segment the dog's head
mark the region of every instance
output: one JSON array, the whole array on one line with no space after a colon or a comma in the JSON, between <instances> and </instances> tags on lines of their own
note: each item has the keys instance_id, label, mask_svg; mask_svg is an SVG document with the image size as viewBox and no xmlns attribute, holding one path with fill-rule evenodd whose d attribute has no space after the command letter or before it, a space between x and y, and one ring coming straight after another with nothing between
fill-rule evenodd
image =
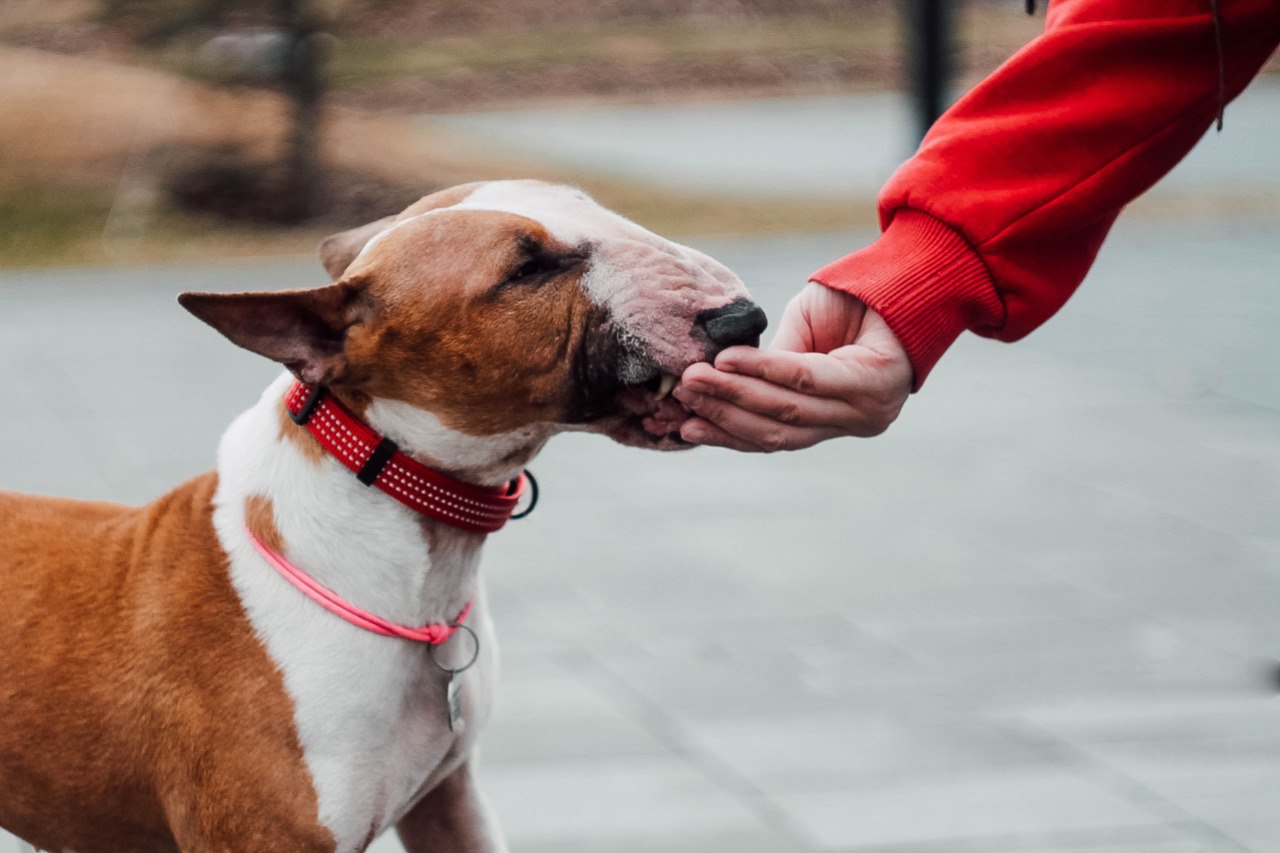
<instances>
[{"instance_id":1,"label":"dog's head","mask_svg":"<svg viewBox=\"0 0 1280 853\"><path fill-rule=\"evenodd\" d=\"M543 430L590 429L631 445L663 449L680 447L679 427L687 415L669 391L688 364L709 359L726 346L757 343L766 319L735 275L709 257L660 237L606 209L577 189L532 181L505 181L466 185L428 195L398 215L327 239L321 246L322 262L336 283L311 290L241 294L183 294L181 304L237 344L279 362L305 382L326 385L359 399L390 401L428 414L448 429L471 436L501 435L536 427Z\"/></svg>"}]
</instances>

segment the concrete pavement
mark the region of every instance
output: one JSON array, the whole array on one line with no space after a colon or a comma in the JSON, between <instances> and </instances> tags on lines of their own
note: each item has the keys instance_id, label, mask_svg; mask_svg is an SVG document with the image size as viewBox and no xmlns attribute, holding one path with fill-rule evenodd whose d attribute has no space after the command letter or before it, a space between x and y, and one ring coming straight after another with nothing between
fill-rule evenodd
<instances>
[{"instance_id":1,"label":"concrete pavement","mask_svg":"<svg viewBox=\"0 0 1280 853\"><path fill-rule=\"evenodd\" d=\"M505 655L502 702L486 743L483 775L517 853L872 851L931 853L970 851L1173 853L1280 850L1280 712L1274 671L1280 638L1280 220L1122 224L1079 296L1041 332L1014 348L969 337L959 343L886 436L767 458L708 450L659 457L580 435L556 440L536 465L545 496L537 515L492 539L485 566ZM309 260L127 270L78 270L0 274L0 487L139 503L212 464L217 436L275 372L182 314L171 297L182 289L258 289L322 283L319 265ZM807 272L870 236L830 235L704 245L741 273L774 318Z\"/></svg>"},{"instance_id":2,"label":"concrete pavement","mask_svg":"<svg viewBox=\"0 0 1280 853\"><path fill-rule=\"evenodd\" d=\"M916 146L909 102L900 92L710 102L621 105L570 105L565 107L423 116L424 123L466 133L482 144L554 162L569 168L671 186L727 194L832 196L844 199L874 198L887 178ZM1242 198L1275 214L1280 193L1280 148L1273 143L1280 134L1280 80L1266 76L1256 81L1227 109L1224 132L1208 134L1187 159L1151 193L1151 200L1180 208L1193 199L1204 201Z\"/></svg>"}]
</instances>

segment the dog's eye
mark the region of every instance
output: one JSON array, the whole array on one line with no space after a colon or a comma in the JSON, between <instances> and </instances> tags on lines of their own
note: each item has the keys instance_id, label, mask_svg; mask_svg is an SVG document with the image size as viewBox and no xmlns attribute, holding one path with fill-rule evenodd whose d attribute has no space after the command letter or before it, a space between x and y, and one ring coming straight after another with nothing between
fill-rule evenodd
<instances>
[{"instance_id":1,"label":"dog's eye","mask_svg":"<svg viewBox=\"0 0 1280 853\"><path fill-rule=\"evenodd\" d=\"M496 289L500 290L508 287L543 283L572 268L583 260L583 255L575 253L569 254L551 252L536 246L525 246L525 259L509 273L506 279L498 284Z\"/></svg>"},{"instance_id":2,"label":"dog's eye","mask_svg":"<svg viewBox=\"0 0 1280 853\"><path fill-rule=\"evenodd\" d=\"M543 255L531 258L515 269L509 277L509 281L516 281L554 274L565 268L561 258L549 255Z\"/></svg>"}]
</instances>

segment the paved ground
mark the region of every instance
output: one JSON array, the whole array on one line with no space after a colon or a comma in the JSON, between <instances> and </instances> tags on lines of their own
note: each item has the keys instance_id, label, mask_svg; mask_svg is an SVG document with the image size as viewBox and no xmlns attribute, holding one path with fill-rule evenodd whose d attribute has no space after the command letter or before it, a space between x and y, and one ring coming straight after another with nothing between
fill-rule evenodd
<instances>
[{"instance_id":1,"label":"paved ground","mask_svg":"<svg viewBox=\"0 0 1280 853\"><path fill-rule=\"evenodd\" d=\"M775 193L873 197L885 180L914 147L913 126L905 97L887 93L706 103L588 106L429 116L423 121L470 133L487 144L509 147L575 168L724 193ZM1156 191L1157 198L1216 195L1233 188L1252 197L1268 195L1274 203L1280 188L1280 79L1257 80L1227 111L1225 132L1211 135Z\"/></svg>"},{"instance_id":2,"label":"paved ground","mask_svg":"<svg viewBox=\"0 0 1280 853\"><path fill-rule=\"evenodd\" d=\"M485 777L517 852L536 853L867 851L1101 851L1155 853L1280 850L1280 718L1275 669L1280 643L1280 220L1241 220L1224 223L1131 223L1117 232L1082 294L1042 332L1017 348L964 339L886 437L763 459L710 451L657 457L586 436L559 439L536 464L546 499L537 516L494 538L485 563L506 658L500 714L487 738ZM264 289L321 282L318 264L302 261L126 271L70 271L0 275L0 485L25 490L140 502L211 464L218 433L274 373L183 315L171 297L186 288ZM741 272L774 316L806 272L867 237L834 235L706 246Z\"/></svg>"}]
</instances>

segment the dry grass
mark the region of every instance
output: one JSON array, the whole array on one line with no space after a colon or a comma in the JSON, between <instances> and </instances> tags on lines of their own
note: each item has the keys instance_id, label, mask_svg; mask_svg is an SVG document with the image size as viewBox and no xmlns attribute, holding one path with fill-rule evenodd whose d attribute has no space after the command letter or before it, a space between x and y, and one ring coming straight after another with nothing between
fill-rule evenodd
<instances>
[{"instance_id":1,"label":"dry grass","mask_svg":"<svg viewBox=\"0 0 1280 853\"><path fill-rule=\"evenodd\" d=\"M635 63L724 62L745 54L766 62L800 53L807 55L830 53L885 55L893 52L897 42L896 22L883 17L871 20L849 18L802 18L716 21L699 19L551 28L535 31L492 31L469 36L450 36L402 42L366 39L348 41L335 57L334 74L339 85L360 85L399 75L444 79L463 69L473 72L507 69L526 70L584 64Z\"/></svg>"},{"instance_id":2,"label":"dry grass","mask_svg":"<svg viewBox=\"0 0 1280 853\"><path fill-rule=\"evenodd\" d=\"M153 164L155 152L171 146L236 144L265 157L271 156L284 130L284 103L265 92L216 90L158 71L100 60L13 49L0 51L0 155L0 215L5 225L0 240L0 263L11 265L75 262L104 262L310 251L322 233L314 229L251 229L169 211L158 201ZM470 180L515 177L566 180L562 171L485 149L466 137L420 128L400 118L375 116L351 109L335 109L329 113L322 147L328 164L428 190ZM832 228L867 223L871 205L826 201L726 198L668 191L617 180L579 181L605 203L653 227L677 235L751 233Z\"/></svg>"}]
</instances>

